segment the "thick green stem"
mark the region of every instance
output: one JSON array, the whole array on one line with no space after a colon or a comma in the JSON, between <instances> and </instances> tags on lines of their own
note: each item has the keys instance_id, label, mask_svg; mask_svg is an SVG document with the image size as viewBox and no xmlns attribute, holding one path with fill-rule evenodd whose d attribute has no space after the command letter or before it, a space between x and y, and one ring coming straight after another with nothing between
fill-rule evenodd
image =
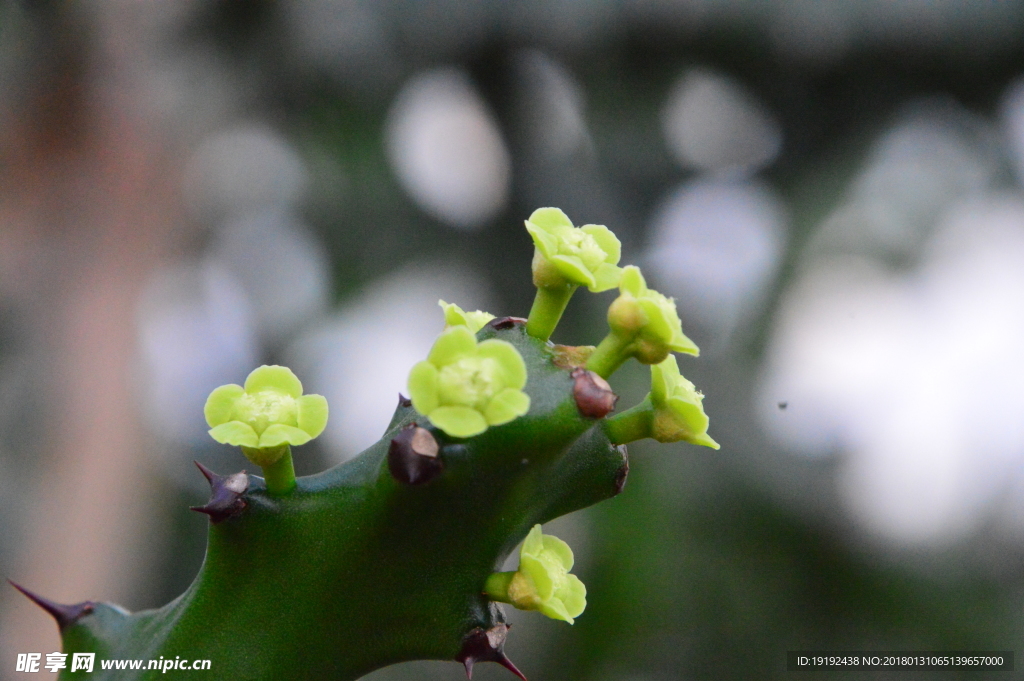
<instances>
[{"instance_id":1,"label":"thick green stem","mask_svg":"<svg viewBox=\"0 0 1024 681\"><path fill-rule=\"evenodd\" d=\"M538 287L534 302L529 315L526 327L527 334L542 341L547 341L555 329L570 299L578 286L574 285L553 287Z\"/></svg>"},{"instance_id":2,"label":"thick green stem","mask_svg":"<svg viewBox=\"0 0 1024 681\"><path fill-rule=\"evenodd\" d=\"M586 368L596 373L603 378L608 379L631 355L626 351L633 339L625 339L613 333L609 333L601 342L587 361Z\"/></svg>"},{"instance_id":3,"label":"thick green stem","mask_svg":"<svg viewBox=\"0 0 1024 681\"><path fill-rule=\"evenodd\" d=\"M487 579L485 583L484 592L491 600L507 603L511 603L508 592L509 587L516 572L513 571L509 572L504 572L492 573Z\"/></svg>"},{"instance_id":4,"label":"thick green stem","mask_svg":"<svg viewBox=\"0 0 1024 681\"><path fill-rule=\"evenodd\" d=\"M602 425L606 434L611 442L617 445L625 444L652 436L652 424L654 413L654 409L649 394L641 403L613 417L605 419Z\"/></svg>"},{"instance_id":5,"label":"thick green stem","mask_svg":"<svg viewBox=\"0 0 1024 681\"><path fill-rule=\"evenodd\" d=\"M274 463L262 468L267 490L271 495L278 496L291 492L297 485L290 446L285 445L285 454Z\"/></svg>"}]
</instances>

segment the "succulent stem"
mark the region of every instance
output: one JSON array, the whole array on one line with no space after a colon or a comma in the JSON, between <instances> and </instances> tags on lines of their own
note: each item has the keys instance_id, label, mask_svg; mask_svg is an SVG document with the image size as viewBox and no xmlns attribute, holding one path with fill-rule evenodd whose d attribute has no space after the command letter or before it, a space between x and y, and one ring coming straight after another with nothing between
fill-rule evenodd
<instances>
[{"instance_id":1,"label":"succulent stem","mask_svg":"<svg viewBox=\"0 0 1024 681\"><path fill-rule=\"evenodd\" d=\"M262 468L267 490L271 495L280 496L290 492L296 487L296 479L290 446L285 445L285 453L275 462Z\"/></svg>"},{"instance_id":2,"label":"succulent stem","mask_svg":"<svg viewBox=\"0 0 1024 681\"><path fill-rule=\"evenodd\" d=\"M632 338L624 338L614 333L609 333L601 342L587 361L586 368L605 379L609 378L630 356L627 349L631 342Z\"/></svg>"},{"instance_id":3,"label":"succulent stem","mask_svg":"<svg viewBox=\"0 0 1024 681\"><path fill-rule=\"evenodd\" d=\"M654 408L649 395L639 404L613 417L605 419L602 423L605 433L611 442L618 445L625 444L645 438L652 437L653 427Z\"/></svg>"},{"instance_id":4,"label":"succulent stem","mask_svg":"<svg viewBox=\"0 0 1024 681\"><path fill-rule=\"evenodd\" d=\"M526 331L528 335L543 341L547 341L555 329L570 299L578 286L570 284L561 286L551 287L542 286L537 288L536 296L527 320Z\"/></svg>"}]
</instances>

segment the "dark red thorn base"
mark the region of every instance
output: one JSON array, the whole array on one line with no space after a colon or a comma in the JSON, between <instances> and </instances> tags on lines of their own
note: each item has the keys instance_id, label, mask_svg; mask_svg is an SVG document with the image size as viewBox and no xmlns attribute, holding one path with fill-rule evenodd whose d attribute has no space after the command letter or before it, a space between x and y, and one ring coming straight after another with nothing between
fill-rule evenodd
<instances>
[{"instance_id":1,"label":"dark red thorn base","mask_svg":"<svg viewBox=\"0 0 1024 681\"><path fill-rule=\"evenodd\" d=\"M475 663L489 661L498 663L524 681L528 680L515 666L503 651L505 640L509 627L505 624L498 624L489 629L477 628L470 631L463 639L463 645L455 660L464 664L468 678L472 679L472 671Z\"/></svg>"},{"instance_id":2,"label":"dark red thorn base","mask_svg":"<svg viewBox=\"0 0 1024 681\"><path fill-rule=\"evenodd\" d=\"M612 391L610 386L602 377L591 371L581 368L576 368L571 373L574 383L573 394L579 410L583 416L597 419L602 418L613 410L618 399L617 395Z\"/></svg>"},{"instance_id":3,"label":"dark red thorn base","mask_svg":"<svg viewBox=\"0 0 1024 681\"><path fill-rule=\"evenodd\" d=\"M206 505L197 507L190 507L191 509L208 515L212 523L216 524L236 515L245 509L246 502L243 496L248 487L248 476L243 472L225 476L217 475L197 461L196 465L211 485L211 496Z\"/></svg>"},{"instance_id":4,"label":"dark red thorn base","mask_svg":"<svg viewBox=\"0 0 1024 681\"><path fill-rule=\"evenodd\" d=\"M528 319L508 316L491 320L487 325L497 330L509 329L518 324L526 325Z\"/></svg>"},{"instance_id":5,"label":"dark red thorn base","mask_svg":"<svg viewBox=\"0 0 1024 681\"><path fill-rule=\"evenodd\" d=\"M391 441L388 452L388 465L391 475L400 482L409 485L420 485L431 481L443 472L444 464L439 455L438 443L428 430L411 423L403 428Z\"/></svg>"},{"instance_id":6,"label":"dark red thorn base","mask_svg":"<svg viewBox=\"0 0 1024 681\"><path fill-rule=\"evenodd\" d=\"M8 579L9 584L19 591L43 609L55 619L61 631L74 624L82 617L93 612L95 604L89 601L71 605L60 604L35 594L23 587Z\"/></svg>"}]
</instances>

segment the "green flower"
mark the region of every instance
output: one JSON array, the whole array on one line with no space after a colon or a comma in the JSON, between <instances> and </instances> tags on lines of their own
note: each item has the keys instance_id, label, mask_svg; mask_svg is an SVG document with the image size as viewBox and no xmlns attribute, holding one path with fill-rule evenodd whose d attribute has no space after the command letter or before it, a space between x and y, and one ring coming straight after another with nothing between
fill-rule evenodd
<instances>
[{"instance_id":1,"label":"green flower","mask_svg":"<svg viewBox=\"0 0 1024 681\"><path fill-rule=\"evenodd\" d=\"M466 312L460 307L453 303L447 303L443 300L439 300L438 303L444 313L446 325L446 329L460 325L468 327L474 333L478 332L482 327L495 318L493 314L479 310L471 312Z\"/></svg>"},{"instance_id":2,"label":"green flower","mask_svg":"<svg viewBox=\"0 0 1024 681\"><path fill-rule=\"evenodd\" d=\"M534 283L539 288L554 288L567 286L586 285L591 292L599 292L611 289L618 285L622 270L617 266L621 253L621 244L612 232L602 225L586 225L580 228L575 228L564 212L556 208L540 208L535 211L525 223L536 247L533 268Z\"/></svg>"},{"instance_id":3,"label":"green flower","mask_svg":"<svg viewBox=\"0 0 1024 681\"><path fill-rule=\"evenodd\" d=\"M434 425L453 437L466 438L482 433L490 426L501 425L527 413L531 398L521 389L526 385L527 374L524 360L514 346L503 340L491 339L478 343L469 327L460 325L449 328L440 335L426 359L413 366L408 379L408 388L414 408L429 419Z\"/></svg>"},{"instance_id":4,"label":"green flower","mask_svg":"<svg viewBox=\"0 0 1024 681\"><path fill-rule=\"evenodd\" d=\"M673 300L656 291L649 289L638 267L628 266L624 269L619 286L621 295L613 301L608 311L609 334L599 345L589 360L586 368L607 379L627 358L636 357L641 363L653 365L661 363L673 351L696 355L700 354L697 346L683 334L680 320Z\"/></svg>"},{"instance_id":5,"label":"green flower","mask_svg":"<svg viewBox=\"0 0 1024 681\"><path fill-rule=\"evenodd\" d=\"M620 282L620 295L609 308L608 317L609 326L616 335L633 338L632 354L644 364L656 364L662 362L672 350L697 356L700 351L693 342L683 334L674 300L648 288L638 267L626 266Z\"/></svg>"},{"instance_id":6,"label":"green flower","mask_svg":"<svg viewBox=\"0 0 1024 681\"><path fill-rule=\"evenodd\" d=\"M550 618L572 623L586 608L586 587L576 576L568 573L574 562L573 552L565 542L553 536L543 535L539 523L531 529L521 548L519 569L515 572L495 573L488 578L484 592L494 600L510 603L518 609L538 611Z\"/></svg>"},{"instance_id":7,"label":"green flower","mask_svg":"<svg viewBox=\"0 0 1024 681\"><path fill-rule=\"evenodd\" d=\"M301 445L318 436L325 428L328 418L327 400L321 395L302 395L302 384L291 370L284 366L264 365L250 373L243 386L232 384L217 387L208 398L204 411L207 422L211 427L210 436L219 443L240 446L247 457L255 464L265 468L276 462L286 453L288 445Z\"/></svg>"},{"instance_id":8,"label":"green flower","mask_svg":"<svg viewBox=\"0 0 1024 681\"><path fill-rule=\"evenodd\" d=\"M707 434L709 420L702 406L703 394L696 390L694 384L681 375L675 356L671 355L665 361L651 367L652 375L652 385L650 400L654 411L651 424L651 437L663 443L682 441L710 447L717 450L721 446Z\"/></svg>"}]
</instances>

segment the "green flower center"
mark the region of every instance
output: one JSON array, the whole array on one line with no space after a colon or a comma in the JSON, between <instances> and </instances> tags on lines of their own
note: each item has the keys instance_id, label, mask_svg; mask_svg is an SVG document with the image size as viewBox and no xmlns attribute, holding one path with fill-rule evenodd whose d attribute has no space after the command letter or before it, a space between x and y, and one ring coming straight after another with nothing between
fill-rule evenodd
<instances>
[{"instance_id":1,"label":"green flower center","mask_svg":"<svg viewBox=\"0 0 1024 681\"><path fill-rule=\"evenodd\" d=\"M607 254L591 235L577 228L567 228L559 232L559 254L564 255L570 255L578 257L588 269L592 271L607 260Z\"/></svg>"},{"instance_id":2,"label":"green flower center","mask_svg":"<svg viewBox=\"0 0 1024 681\"><path fill-rule=\"evenodd\" d=\"M460 405L482 410L499 391L504 388L501 367L493 358L464 357L440 369L438 380L439 397L441 405Z\"/></svg>"},{"instance_id":3,"label":"green flower center","mask_svg":"<svg viewBox=\"0 0 1024 681\"><path fill-rule=\"evenodd\" d=\"M240 396L235 403L235 418L251 426L257 435L261 435L270 424L283 424L291 426L297 426L297 412L295 399L289 395L268 390L250 394L246 393Z\"/></svg>"}]
</instances>

